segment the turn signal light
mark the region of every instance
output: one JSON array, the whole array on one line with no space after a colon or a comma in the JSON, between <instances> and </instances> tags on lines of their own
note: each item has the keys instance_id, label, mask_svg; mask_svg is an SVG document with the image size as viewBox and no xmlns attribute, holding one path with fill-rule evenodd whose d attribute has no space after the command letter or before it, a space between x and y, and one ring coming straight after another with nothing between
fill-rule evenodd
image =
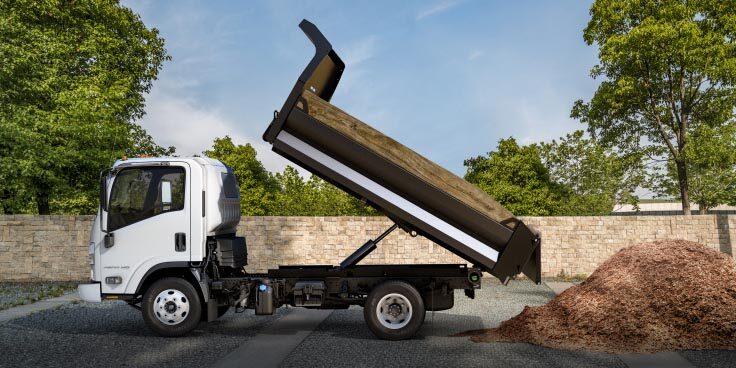
<instances>
[{"instance_id":1,"label":"turn signal light","mask_svg":"<svg viewBox=\"0 0 736 368\"><path fill-rule=\"evenodd\" d=\"M122 282L122 278L118 276L113 276L111 277L106 277L105 279L105 283L108 284L121 284Z\"/></svg>"}]
</instances>

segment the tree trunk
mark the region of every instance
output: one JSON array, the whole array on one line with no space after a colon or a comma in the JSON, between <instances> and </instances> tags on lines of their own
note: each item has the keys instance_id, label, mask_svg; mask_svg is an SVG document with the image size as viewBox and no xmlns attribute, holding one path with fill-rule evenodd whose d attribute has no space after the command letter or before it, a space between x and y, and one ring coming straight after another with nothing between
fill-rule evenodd
<instances>
[{"instance_id":1,"label":"tree trunk","mask_svg":"<svg viewBox=\"0 0 736 368\"><path fill-rule=\"evenodd\" d=\"M49 215L50 213L49 201L49 197L48 193L38 192L40 193L36 193L36 202L39 215Z\"/></svg>"},{"instance_id":2,"label":"tree trunk","mask_svg":"<svg viewBox=\"0 0 736 368\"><path fill-rule=\"evenodd\" d=\"M691 212L689 196L688 180L686 166L684 160L676 160L676 164L678 177L683 214L686 216L690 216Z\"/></svg>"},{"instance_id":3,"label":"tree trunk","mask_svg":"<svg viewBox=\"0 0 736 368\"><path fill-rule=\"evenodd\" d=\"M14 214L13 213L11 206L7 203L9 202L11 197L11 193L7 190L5 188L2 192L3 212L3 214L8 215Z\"/></svg>"},{"instance_id":4,"label":"tree trunk","mask_svg":"<svg viewBox=\"0 0 736 368\"><path fill-rule=\"evenodd\" d=\"M706 205L698 203L699 207L698 213L701 215L704 215L708 213L709 208Z\"/></svg>"}]
</instances>

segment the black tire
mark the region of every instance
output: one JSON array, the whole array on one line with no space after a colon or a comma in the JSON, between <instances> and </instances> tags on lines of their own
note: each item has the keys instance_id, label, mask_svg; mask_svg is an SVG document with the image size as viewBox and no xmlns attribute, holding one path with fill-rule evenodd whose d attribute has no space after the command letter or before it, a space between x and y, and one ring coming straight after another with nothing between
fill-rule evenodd
<instances>
[{"instance_id":1,"label":"black tire","mask_svg":"<svg viewBox=\"0 0 736 368\"><path fill-rule=\"evenodd\" d=\"M224 305L226 306L218 306L217 317L218 318L222 317L224 315L229 311L230 307L229 305Z\"/></svg>"},{"instance_id":2,"label":"black tire","mask_svg":"<svg viewBox=\"0 0 736 368\"><path fill-rule=\"evenodd\" d=\"M420 294L417 289L408 283L401 281L387 281L374 288L368 295L364 308L364 318L370 330L377 338L388 340L402 340L412 338L422 325L425 318L425 307ZM391 294L397 294L403 297L403 301L408 301L409 307L411 311L411 315L403 326L391 328L385 326L385 324L391 324L388 320L384 324L380 319L378 315L378 306L382 299Z\"/></svg>"},{"instance_id":3,"label":"black tire","mask_svg":"<svg viewBox=\"0 0 736 368\"><path fill-rule=\"evenodd\" d=\"M143 318L147 326L153 331L161 336L172 337L176 337L185 335L197 327L201 317L202 309L201 301L197 292L190 282L180 278L171 277L161 279L153 283L144 294L141 305ZM173 325L167 324L161 321L154 311L157 301L158 295L168 289L177 291L185 296L186 300L178 300L178 303L187 304L189 311L183 316L179 315L183 320Z\"/></svg>"}]
</instances>

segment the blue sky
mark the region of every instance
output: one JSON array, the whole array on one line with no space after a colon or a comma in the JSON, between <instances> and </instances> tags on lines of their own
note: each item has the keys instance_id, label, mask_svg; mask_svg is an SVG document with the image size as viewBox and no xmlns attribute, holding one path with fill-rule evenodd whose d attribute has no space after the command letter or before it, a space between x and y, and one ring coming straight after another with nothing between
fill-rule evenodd
<instances>
[{"instance_id":1,"label":"blue sky","mask_svg":"<svg viewBox=\"0 0 736 368\"><path fill-rule=\"evenodd\" d=\"M252 143L268 170L282 170L288 162L270 151L270 146L260 139L275 110L280 107L314 50L297 26L303 17L318 25L348 66L331 102L457 174L464 174L463 160L493 150L499 138L513 136L523 143L551 140L584 126L568 117L574 100L590 98L598 83L589 77L590 68L596 63L597 48L585 45L581 33L588 20L589 1L570 0L549 2L527 0L521 1L445 0L433 1L291 1L153 1L123 0L123 4L140 14L145 23L160 30L172 59L166 63L147 100L147 114L140 123L162 145L175 145L180 155L198 154L210 146L214 138L229 135L238 143Z\"/></svg>"}]
</instances>

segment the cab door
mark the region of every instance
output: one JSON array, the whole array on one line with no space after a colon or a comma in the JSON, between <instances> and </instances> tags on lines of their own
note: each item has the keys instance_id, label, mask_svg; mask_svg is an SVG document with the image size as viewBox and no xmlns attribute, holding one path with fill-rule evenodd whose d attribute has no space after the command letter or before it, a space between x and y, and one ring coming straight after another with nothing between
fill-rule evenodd
<instances>
[{"instance_id":1,"label":"cab door","mask_svg":"<svg viewBox=\"0 0 736 368\"><path fill-rule=\"evenodd\" d=\"M190 258L191 221L190 210L190 168L186 163L166 162L159 165L146 166L138 164L123 168L115 173L109 192L109 197L103 218L107 239L100 248L102 294L133 294L147 271L166 263L170 265L187 265Z\"/></svg>"}]
</instances>

